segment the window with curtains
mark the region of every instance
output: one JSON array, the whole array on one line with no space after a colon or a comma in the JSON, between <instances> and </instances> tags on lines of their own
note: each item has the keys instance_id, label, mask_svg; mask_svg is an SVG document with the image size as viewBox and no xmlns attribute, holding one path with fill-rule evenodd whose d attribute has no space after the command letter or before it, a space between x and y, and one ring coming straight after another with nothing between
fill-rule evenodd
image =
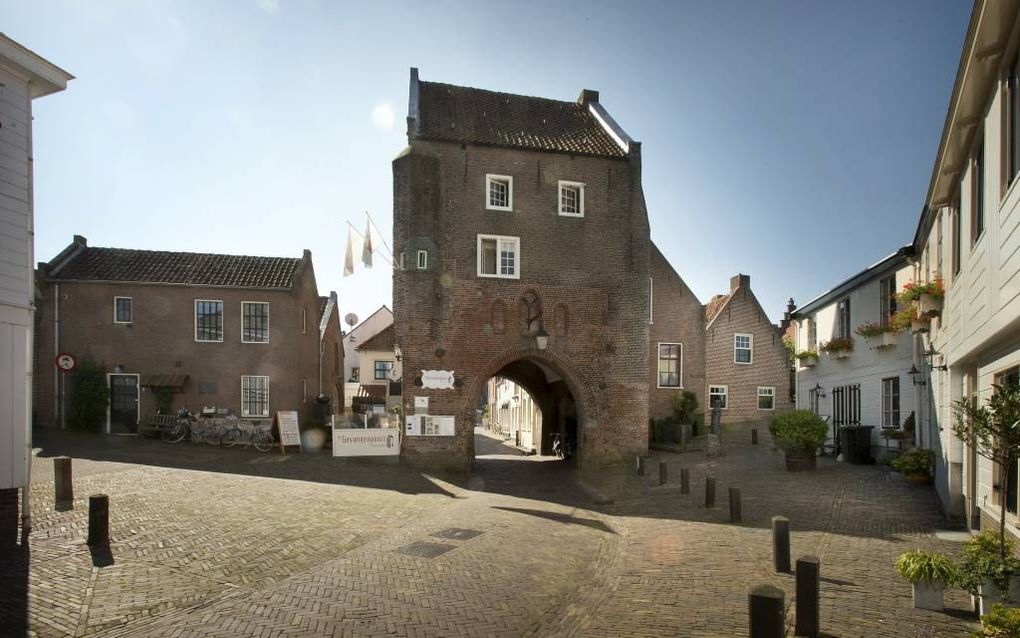
<instances>
[{"instance_id":1,"label":"window with curtains","mask_svg":"<svg viewBox=\"0 0 1020 638\"><path fill-rule=\"evenodd\" d=\"M658 388L678 388L682 387L682 344L678 343L659 343L658 348Z\"/></svg>"},{"instance_id":2,"label":"window with curtains","mask_svg":"<svg viewBox=\"0 0 1020 638\"><path fill-rule=\"evenodd\" d=\"M242 343L269 343L269 304L265 302L242 302Z\"/></svg>"},{"instance_id":3,"label":"window with curtains","mask_svg":"<svg viewBox=\"0 0 1020 638\"><path fill-rule=\"evenodd\" d=\"M269 417L269 376L241 376L242 392L242 402L241 409L243 417Z\"/></svg>"},{"instance_id":4,"label":"window with curtains","mask_svg":"<svg viewBox=\"0 0 1020 638\"><path fill-rule=\"evenodd\" d=\"M114 297L114 323L120 323L125 324L132 323L133 319L133 301L131 297L119 297Z\"/></svg>"},{"instance_id":5,"label":"window with curtains","mask_svg":"<svg viewBox=\"0 0 1020 638\"><path fill-rule=\"evenodd\" d=\"M709 404L710 408L718 407L721 409L727 409L728 386L722 385L711 385L709 388Z\"/></svg>"},{"instance_id":6,"label":"window with curtains","mask_svg":"<svg viewBox=\"0 0 1020 638\"><path fill-rule=\"evenodd\" d=\"M886 378L882 380L882 428L898 428L900 423L900 386L898 377Z\"/></svg>"},{"instance_id":7,"label":"window with curtains","mask_svg":"<svg viewBox=\"0 0 1020 638\"><path fill-rule=\"evenodd\" d=\"M838 332L837 336L844 339L852 337L851 319L850 310L850 298L845 298L837 303L838 328Z\"/></svg>"},{"instance_id":8,"label":"window with curtains","mask_svg":"<svg viewBox=\"0 0 1020 638\"><path fill-rule=\"evenodd\" d=\"M219 300L195 300L195 340L201 342L223 342L223 302Z\"/></svg>"}]
</instances>

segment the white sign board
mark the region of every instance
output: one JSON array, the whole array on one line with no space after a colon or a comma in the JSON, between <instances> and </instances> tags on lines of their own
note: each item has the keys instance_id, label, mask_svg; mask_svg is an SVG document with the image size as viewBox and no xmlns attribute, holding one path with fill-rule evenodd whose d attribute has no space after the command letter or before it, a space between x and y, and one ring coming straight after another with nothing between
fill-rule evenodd
<instances>
[{"instance_id":1,"label":"white sign board","mask_svg":"<svg viewBox=\"0 0 1020 638\"><path fill-rule=\"evenodd\" d=\"M428 413L429 401L429 397L425 396L425 397L416 396L414 399L414 403L415 413L420 415Z\"/></svg>"},{"instance_id":2,"label":"white sign board","mask_svg":"<svg viewBox=\"0 0 1020 638\"><path fill-rule=\"evenodd\" d=\"M278 411L276 414L276 423L278 430L281 451L288 446L294 446L301 447L301 440L298 422L298 412L294 411Z\"/></svg>"},{"instance_id":3,"label":"white sign board","mask_svg":"<svg viewBox=\"0 0 1020 638\"><path fill-rule=\"evenodd\" d=\"M454 389L454 371L434 370L422 370L422 387L429 389Z\"/></svg>"},{"instance_id":4,"label":"white sign board","mask_svg":"<svg viewBox=\"0 0 1020 638\"><path fill-rule=\"evenodd\" d=\"M338 428L334 427L332 439L333 457L393 456L399 455L400 451L399 430L395 428Z\"/></svg>"},{"instance_id":5,"label":"white sign board","mask_svg":"<svg viewBox=\"0 0 1020 638\"><path fill-rule=\"evenodd\" d=\"M410 436L454 436L455 432L455 417L448 416L412 415L407 417L405 433Z\"/></svg>"}]
</instances>

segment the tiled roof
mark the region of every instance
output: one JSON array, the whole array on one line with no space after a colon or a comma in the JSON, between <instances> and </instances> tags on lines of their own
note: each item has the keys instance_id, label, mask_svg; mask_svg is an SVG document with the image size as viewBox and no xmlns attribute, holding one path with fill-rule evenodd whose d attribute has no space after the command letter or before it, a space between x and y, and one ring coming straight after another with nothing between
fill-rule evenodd
<instances>
[{"instance_id":1,"label":"tiled roof","mask_svg":"<svg viewBox=\"0 0 1020 638\"><path fill-rule=\"evenodd\" d=\"M420 82L419 127L417 135L421 138L467 143L514 147L537 150L624 158L627 154L586 107L577 103L503 93L431 82Z\"/></svg>"},{"instance_id":2,"label":"tiled roof","mask_svg":"<svg viewBox=\"0 0 1020 638\"><path fill-rule=\"evenodd\" d=\"M93 247L83 247L66 262L51 264L57 271L47 275L52 280L82 280L197 285L254 288L291 288L302 259L139 250Z\"/></svg>"},{"instance_id":3,"label":"tiled roof","mask_svg":"<svg viewBox=\"0 0 1020 638\"><path fill-rule=\"evenodd\" d=\"M729 295L714 295L706 306L705 315L706 322L711 322L721 310L729 297Z\"/></svg>"},{"instance_id":4,"label":"tiled roof","mask_svg":"<svg viewBox=\"0 0 1020 638\"><path fill-rule=\"evenodd\" d=\"M355 348L359 351L389 351L393 350L395 343L395 333L393 324L391 324Z\"/></svg>"}]
</instances>

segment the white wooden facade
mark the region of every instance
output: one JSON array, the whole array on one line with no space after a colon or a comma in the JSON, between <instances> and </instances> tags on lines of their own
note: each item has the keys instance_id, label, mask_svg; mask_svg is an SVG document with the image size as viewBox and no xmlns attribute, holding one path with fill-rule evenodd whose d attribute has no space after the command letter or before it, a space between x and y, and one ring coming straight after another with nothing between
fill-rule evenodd
<instances>
[{"instance_id":1,"label":"white wooden facade","mask_svg":"<svg viewBox=\"0 0 1020 638\"><path fill-rule=\"evenodd\" d=\"M63 90L72 76L0 33L0 490L27 486L30 450L31 390L31 356L33 340L33 235L32 100Z\"/></svg>"},{"instance_id":2,"label":"white wooden facade","mask_svg":"<svg viewBox=\"0 0 1020 638\"><path fill-rule=\"evenodd\" d=\"M343 342L344 354L345 408L351 407L353 397L357 396L362 382L372 382L373 371L372 364L367 353L359 352L357 347L393 324L393 313L385 306L381 306L379 309L344 335ZM393 359L393 353L389 353L388 359Z\"/></svg>"}]
</instances>

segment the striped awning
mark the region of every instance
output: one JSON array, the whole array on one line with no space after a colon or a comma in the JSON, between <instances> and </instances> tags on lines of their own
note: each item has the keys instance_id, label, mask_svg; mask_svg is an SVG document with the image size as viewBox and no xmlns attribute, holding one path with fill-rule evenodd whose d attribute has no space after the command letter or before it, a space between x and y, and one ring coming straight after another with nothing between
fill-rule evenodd
<instances>
[{"instance_id":1,"label":"striped awning","mask_svg":"<svg viewBox=\"0 0 1020 638\"><path fill-rule=\"evenodd\" d=\"M155 374L153 375L142 375L140 385L144 387L158 387L167 388L177 391L181 391L189 378L189 375L179 375Z\"/></svg>"}]
</instances>

